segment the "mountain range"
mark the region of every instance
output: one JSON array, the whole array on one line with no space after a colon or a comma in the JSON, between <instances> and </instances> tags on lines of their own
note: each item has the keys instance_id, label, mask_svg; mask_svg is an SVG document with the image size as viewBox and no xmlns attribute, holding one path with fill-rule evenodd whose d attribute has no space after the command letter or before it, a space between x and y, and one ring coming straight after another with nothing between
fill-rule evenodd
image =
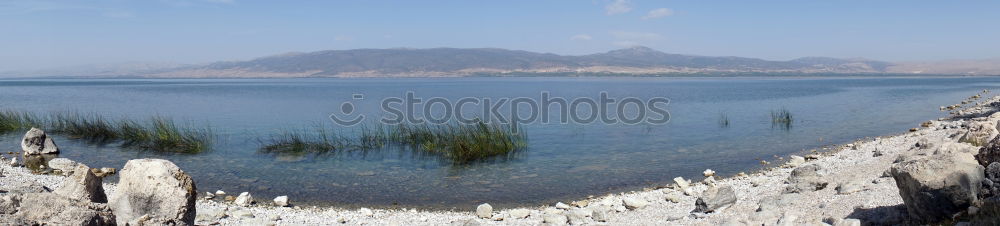
<instances>
[{"instance_id":1,"label":"mountain range","mask_svg":"<svg viewBox=\"0 0 1000 226\"><path fill-rule=\"evenodd\" d=\"M862 59L845 59L822 57L807 57L784 61L778 61L739 57L698 56L666 53L645 47L632 47L602 53L583 55L565 55L493 48L441 48L419 49L404 48L384 49L331 50L303 53L290 53L264 57L243 61L232 61L195 65L167 65L120 68L112 68L81 70L66 69L45 71L0 73L9 76L57 76L78 75L92 77L210 78L308 77L434 77L547 75L558 76L603 75L630 75L653 76L688 75L764 74L922 74L949 75L1000 75L1000 60L949 61L927 62L890 62Z\"/></svg>"}]
</instances>

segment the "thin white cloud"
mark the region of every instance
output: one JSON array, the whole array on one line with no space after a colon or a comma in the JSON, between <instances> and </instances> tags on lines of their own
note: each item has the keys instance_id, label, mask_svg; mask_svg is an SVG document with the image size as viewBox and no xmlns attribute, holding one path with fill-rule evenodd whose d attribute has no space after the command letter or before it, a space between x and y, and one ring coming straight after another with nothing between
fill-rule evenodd
<instances>
[{"instance_id":1,"label":"thin white cloud","mask_svg":"<svg viewBox=\"0 0 1000 226\"><path fill-rule=\"evenodd\" d=\"M624 40L633 40L652 41L659 40L663 38L663 36L657 33L641 32L617 31L613 31L609 33L617 39Z\"/></svg>"},{"instance_id":2,"label":"thin white cloud","mask_svg":"<svg viewBox=\"0 0 1000 226\"><path fill-rule=\"evenodd\" d=\"M570 37L570 40L577 41L588 41L593 39L590 35L584 34L580 34Z\"/></svg>"},{"instance_id":3,"label":"thin white cloud","mask_svg":"<svg viewBox=\"0 0 1000 226\"><path fill-rule=\"evenodd\" d=\"M631 11L632 9L631 3L627 0L613 0L612 2L605 7L607 15L612 15L626 13Z\"/></svg>"},{"instance_id":4,"label":"thin white cloud","mask_svg":"<svg viewBox=\"0 0 1000 226\"><path fill-rule=\"evenodd\" d=\"M632 41L616 41L611 43L613 44L611 45L622 47L633 47L640 46L640 44L636 42Z\"/></svg>"},{"instance_id":5,"label":"thin white cloud","mask_svg":"<svg viewBox=\"0 0 1000 226\"><path fill-rule=\"evenodd\" d=\"M664 17L673 15L674 11L668 8L659 8L649 11L644 17L643 15L642 19L652 19Z\"/></svg>"},{"instance_id":6,"label":"thin white cloud","mask_svg":"<svg viewBox=\"0 0 1000 226\"><path fill-rule=\"evenodd\" d=\"M205 0L206 2L217 3L221 3L230 4L235 3L235 0Z\"/></svg>"}]
</instances>

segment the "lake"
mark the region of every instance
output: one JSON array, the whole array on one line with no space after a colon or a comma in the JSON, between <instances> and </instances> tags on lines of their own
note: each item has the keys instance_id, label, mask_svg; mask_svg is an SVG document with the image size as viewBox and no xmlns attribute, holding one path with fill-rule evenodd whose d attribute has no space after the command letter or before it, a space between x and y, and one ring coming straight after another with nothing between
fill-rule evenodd
<instances>
[{"instance_id":1,"label":"lake","mask_svg":"<svg viewBox=\"0 0 1000 226\"><path fill-rule=\"evenodd\" d=\"M0 80L0 108L41 113L73 111L139 119L163 115L188 126L210 126L216 136L210 151L197 154L158 153L96 144L55 136L63 156L96 167L121 168L128 159L159 158L171 160L194 177L200 193L222 190L234 195L247 190L262 202L286 194L298 205L389 207L451 208L470 209L484 201L500 207L537 205L670 183L677 176L700 179L702 171L709 168L724 176L761 169L760 160L779 162L774 156L800 155L826 145L841 144L867 137L901 133L928 120L948 116L937 107L955 104L986 89L996 91L1000 86L1000 77L893 77L854 77L846 78L525 78L327 79L12 79ZM380 100L390 97L403 97L408 91L423 97L439 97L454 100L465 97L488 98L538 97L541 92L564 98L597 97L603 91L614 97L669 98L670 121L666 124L534 123L523 125L528 137L528 148L513 157L457 166L443 159L388 148L380 151L350 151L327 155L278 155L259 152L261 137L321 125L349 132L355 129L335 126L327 116L342 111L343 102L351 102L358 113L377 114ZM771 112L784 109L795 116L791 127L776 127L771 120ZM18 150L22 131L0 136L0 150ZM724 116L729 120L728 126L719 122ZM363 94L363 99L355 99L353 94Z\"/></svg>"}]
</instances>

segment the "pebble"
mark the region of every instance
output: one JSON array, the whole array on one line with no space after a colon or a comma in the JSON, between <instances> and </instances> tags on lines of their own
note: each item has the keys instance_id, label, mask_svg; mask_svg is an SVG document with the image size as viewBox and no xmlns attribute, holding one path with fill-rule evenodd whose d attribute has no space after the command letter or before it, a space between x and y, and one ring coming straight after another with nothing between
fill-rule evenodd
<instances>
[{"instance_id":1,"label":"pebble","mask_svg":"<svg viewBox=\"0 0 1000 226\"><path fill-rule=\"evenodd\" d=\"M682 199L678 196L674 194L667 194L665 198L665 200L669 201L673 203L679 203L681 200Z\"/></svg>"},{"instance_id":2,"label":"pebble","mask_svg":"<svg viewBox=\"0 0 1000 226\"><path fill-rule=\"evenodd\" d=\"M542 217L543 219L543 223L556 224L565 224L569 221L567 217L563 215L553 214L547 214Z\"/></svg>"},{"instance_id":3,"label":"pebble","mask_svg":"<svg viewBox=\"0 0 1000 226\"><path fill-rule=\"evenodd\" d=\"M710 169L705 169L707 170L703 171L703 175L706 177L710 177L714 176L716 172Z\"/></svg>"},{"instance_id":4,"label":"pebble","mask_svg":"<svg viewBox=\"0 0 1000 226\"><path fill-rule=\"evenodd\" d=\"M216 196L223 196L227 194L225 192L221 190L217 190L215 193Z\"/></svg>"},{"instance_id":5,"label":"pebble","mask_svg":"<svg viewBox=\"0 0 1000 226\"><path fill-rule=\"evenodd\" d=\"M274 205L281 207L286 207L290 206L288 196L279 196L274 199L273 200Z\"/></svg>"},{"instance_id":6,"label":"pebble","mask_svg":"<svg viewBox=\"0 0 1000 226\"><path fill-rule=\"evenodd\" d=\"M477 217L487 219L491 218L493 214L492 212L493 208L490 204L486 203L485 203L480 205L476 208L476 213Z\"/></svg>"},{"instance_id":7,"label":"pebble","mask_svg":"<svg viewBox=\"0 0 1000 226\"><path fill-rule=\"evenodd\" d=\"M555 207L558 209L567 210L571 208L572 207L564 203L560 202L559 202L555 204Z\"/></svg>"},{"instance_id":8,"label":"pebble","mask_svg":"<svg viewBox=\"0 0 1000 226\"><path fill-rule=\"evenodd\" d=\"M648 205L649 203L646 201L641 199L629 197L623 199L623 202L626 208L631 209L639 209Z\"/></svg>"},{"instance_id":9,"label":"pebble","mask_svg":"<svg viewBox=\"0 0 1000 226\"><path fill-rule=\"evenodd\" d=\"M511 217L513 219L521 219L526 218L531 215L530 214L531 211L526 209L515 209L508 211L508 213Z\"/></svg>"},{"instance_id":10,"label":"pebble","mask_svg":"<svg viewBox=\"0 0 1000 226\"><path fill-rule=\"evenodd\" d=\"M374 212L370 209L366 208L362 208L358 210L359 211L357 212L363 216L369 217L373 217L374 216Z\"/></svg>"}]
</instances>

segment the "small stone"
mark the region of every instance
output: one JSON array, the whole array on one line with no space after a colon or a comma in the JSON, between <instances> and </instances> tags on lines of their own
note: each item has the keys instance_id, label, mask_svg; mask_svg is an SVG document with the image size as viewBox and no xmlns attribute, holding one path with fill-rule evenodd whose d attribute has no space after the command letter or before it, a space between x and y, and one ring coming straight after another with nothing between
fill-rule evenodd
<instances>
[{"instance_id":1,"label":"small stone","mask_svg":"<svg viewBox=\"0 0 1000 226\"><path fill-rule=\"evenodd\" d=\"M486 203L479 205L476 210L476 215L480 218L488 219L492 217L492 213L493 209L491 205L487 203Z\"/></svg>"},{"instance_id":2,"label":"small stone","mask_svg":"<svg viewBox=\"0 0 1000 226\"><path fill-rule=\"evenodd\" d=\"M736 175L739 177L744 177L748 175L744 172L740 172Z\"/></svg>"},{"instance_id":3,"label":"small stone","mask_svg":"<svg viewBox=\"0 0 1000 226\"><path fill-rule=\"evenodd\" d=\"M372 217L374 216L374 212L370 209L366 208L362 208L358 210L359 214L362 214L360 215L368 217Z\"/></svg>"},{"instance_id":4,"label":"small stone","mask_svg":"<svg viewBox=\"0 0 1000 226\"><path fill-rule=\"evenodd\" d=\"M679 203L681 201L680 197L674 194L667 194L665 198L665 200L669 201L673 203Z\"/></svg>"},{"instance_id":5,"label":"small stone","mask_svg":"<svg viewBox=\"0 0 1000 226\"><path fill-rule=\"evenodd\" d=\"M230 215L235 217L244 219L255 218L255 215L251 212L249 210L243 209L238 209L240 210L232 211Z\"/></svg>"},{"instance_id":6,"label":"small stone","mask_svg":"<svg viewBox=\"0 0 1000 226\"><path fill-rule=\"evenodd\" d=\"M286 207L290 206L288 196L279 196L274 199L273 200L274 205L281 207Z\"/></svg>"},{"instance_id":7,"label":"small stone","mask_svg":"<svg viewBox=\"0 0 1000 226\"><path fill-rule=\"evenodd\" d=\"M226 196L225 195L224 200L228 202L232 202L236 200L236 197L232 196Z\"/></svg>"},{"instance_id":8,"label":"small stone","mask_svg":"<svg viewBox=\"0 0 1000 226\"><path fill-rule=\"evenodd\" d=\"M591 218L595 221L601 222L605 222L608 221L608 216L610 212L612 210L605 206L600 206L595 208L594 207Z\"/></svg>"},{"instance_id":9,"label":"small stone","mask_svg":"<svg viewBox=\"0 0 1000 226\"><path fill-rule=\"evenodd\" d=\"M205 199L212 199L216 196L213 193L207 192L206 191Z\"/></svg>"},{"instance_id":10,"label":"small stone","mask_svg":"<svg viewBox=\"0 0 1000 226\"><path fill-rule=\"evenodd\" d=\"M529 215L530 217L530 210L524 209L515 209L508 211L508 213L512 219L523 219L528 217Z\"/></svg>"},{"instance_id":11,"label":"small stone","mask_svg":"<svg viewBox=\"0 0 1000 226\"><path fill-rule=\"evenodd\" d=\"M225 192L221 190L217 190L215 193L216 196L225 196L226 194Z\"/></svg>"},{"instance_id":12,"label":"small stone","mask_svg":"<svg viewBox=\"0 0 1000 226\"><path fill-rule=\"evenodd\" d=\"M837 194L843 194L841 195L854 193L860 191L864 190L864 185L860 183L852 181L848 182L844 182L839 184L836 188Z\"/></svg>"},{"instance_id":13,"label":"small stone","mask_svg":"<svg viewBox=\"0 0 1000 226\"><path fill-rule=\"evenodd\" d=\"M564 203L560 202L559 202L555 204L555 207L558 209L566 210L571 208L572 207Z\"/></svg>"},{"instance_id":14,"label":"small stone","mask_svg":"<svg viewBox=\"0 0 1000 226\"><path fill-rule=\"evenodd\" d=\"M710 177L714 176L716 172L710 169L705 169L707 170L703 171L703 175L706 177Z\"/></svg>"},{"instance_id":15,"label":"small stone","mask_svg":"<svg viewBox=\"0 0 1000 226\"><path fill-rule=\"evenodd\" d=\"M623 202L626 208L634 210L635 209L639 209L648 205L649 204L647 201L635 198L627 197L628 198L623 198Z\"/></svg>"},{"instance_id":16,"label":"small stone","mask_svg":"<svg viewBox=\"0 0 1000 226\"><path fill-rule=\"evenodd\" d=\"M589 200L578 200L580 201L575 201L571 202L571 205L582 208L585 207L587 207L589 204L590 203Z\"/></svg>"},{"instance_id":17,"label":"small stone","mask_svg":"<svg viewBox=\"0 0 1000 226\"><path fill-rule=\"evenodd\" d=\"M337 216L336 222L340 223L342 224L347 223L347 219L342 216L338 217Z\"/></svg>"},{"instance_id":18,"label":"small stone","mask_svg":"<svg viewBox=\"0 0 1000 226\"><path fill-rule=\"evenodd\" d=\"M800 156L799 156L794 155L790 156L790 159L786 166L792 167L796 167L806 162L806 160L805 158Z\"/></svg>"},{"instance_id":19,"label":"small stone","mask_svg":"<svg viewBox=\"0 0 1000 226\"><path fill-rule=\"evenodd\" d=\"M253 198L250 194L249 192L243 192L234 200L234 204L240 206L246 207L252 205L254 202Z\"/></svg>"}]
</instances>

